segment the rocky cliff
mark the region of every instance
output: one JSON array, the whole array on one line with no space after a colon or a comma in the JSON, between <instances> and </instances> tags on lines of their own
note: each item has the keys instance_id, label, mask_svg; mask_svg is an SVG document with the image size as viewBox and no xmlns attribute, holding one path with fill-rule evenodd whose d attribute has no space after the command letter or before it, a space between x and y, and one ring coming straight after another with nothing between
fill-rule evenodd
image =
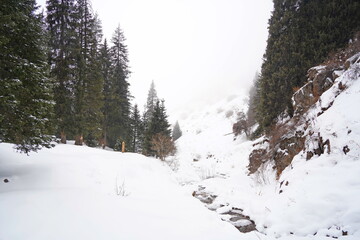
<instances>
[{"instance_id":1,"label":"rocky cliff","mask_svg":"<svg viewBox=\"0 0 360 240\"><path fill-rule=\"evenodd\" d=\"M271 162L279 178L283 170L291 164L294 157L299 154L303 154L306 160L310 160L314 155L331 154L332 147L341 148L346 155L349 150L348 143L343 146L335 146L331 138L323 136L323 134L316 123L318 117L331 108L339 95L344 94L344 92L352 82L358 80L360 72L360 45L359 41L354 41L348 48L333 55L331 59L321 66L317 66L309 69L307 75L308 79L306 84L296 91L293 95L293 103L294 115L291 117L287 116L278 120L269 133L261 138L253 145L253 149L249 156L249 162L248 169L250 174L257 172L262 164ZM336 137L336 132L334 132L332 137ZM349 129L348 135L351 133L351 129Z\"/></svg>"}]
</instances>

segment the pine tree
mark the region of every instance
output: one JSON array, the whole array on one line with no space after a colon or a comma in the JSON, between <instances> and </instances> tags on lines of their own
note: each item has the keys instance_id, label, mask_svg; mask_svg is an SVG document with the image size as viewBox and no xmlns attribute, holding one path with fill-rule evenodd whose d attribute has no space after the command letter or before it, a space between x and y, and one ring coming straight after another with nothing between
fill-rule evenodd
<instances>
[{"instance_id":1,"label":"pine tree","mask_svg":"<svg viewBox=\"0 0 360 240\"><path fill-rule=\"evenodd\" d=\"M131 144L128 150L136 153L141 152L142 148L143 134L143 124L141 120L140 112L139 112L137 104L134 105L131 117Z\"/></svg>"},{"instance_id":2,"label":"pine tree","mask_svg":"<svg viewBox=\"0 0 360 240\"><path fill-rule=\"evenodd\" d=\"M261 71L261 77L259 83L259 103L257 106L257 119L262 129L269 129L277 117L286 110L288 116L292 117L293 112L291 98L294 88L302 86L306 80L306 72L309 68L322 62L330 52L344 46L355 32L360 29L359 21L360 1L348 0L327 0L311 1L283 0L274 0L274 10L269 21L269 34L266 51Z\"/></svg>"},{"instance_id":3,"label":"pine tree","mask_svg":"<svg viewBox=\"0 0 360 240\"><path fill-rule=\"evenodd\" d=\"M109 116L111 109L111 77L112 69L111 54L107 42L106 38L100 49L100 54L101 72L104 83L103 87L103 91L104 103L102 111L103 113L103 120L102 129L103 131L102 136L102 140L103 148L108 145L107 142L107 138L108 128L110 125Z\"/></svg>"},{"instance_id":4,"label":"pine tree","mask_svg":"<svg viewBox=\"0 0 360 240\"><path fill-rule=\"evenodd\" d=\"M148 127L151 120L152 116L153 115L155 106L158 100L157 93L155 87L154 81L152 81L148 92L147 101L145 107L143 119L145 127L146 128Z\"/></svg>"},{"instance_id":5,"label":"pine tree","mask_svg":"<svg viewBox=\"0 0 360 240\"><path fill-rule=\"evenodd\" d=\"M86 83L84 93L84 105L83 109L84 121L84 140L87 145L92 147L96 146L101 138L102 134L103 113L102 110L104 104L103 97L103 79L101 69L99 46L102 38L102 33L101 24L97 17L95 16L90 23L91 34L89 38L89 52L88 69L87 78L85 79Z\"/></svg>"},{"instance_id":6,"label":"pine tree","mask_svg":"<svg viewBox=\"0 0 360 240\"><path fill-rule=\"evenodd\" d=\"M75 5L77 24L76 32L77 32L78 47L76 52L77 56L76 69L76 78L74 86L75 100L74 106L75 114L75 122L74 126L75 130L75 145L82 145L84 140L89 146L95 146L97 142L101 138L103 117L102 109L103 105L103 80L101 72L101 68L99 48L100 42L102 37L100 21L92 14L91 9L90 1L86 0L78 0Z\"/></svg>"},{"instance_id":7,"label":"pine tree","mask_svg":"<svg viewBox=\"0 0 360 240\"><path fill-rule=\"evenodd\" d=\"M256 109L258 105L259 99L259 83L260 75L257 71L253 80L253 84L250 89L249 92L249 97L248 110L246 114L246 117L248 124L249 127L254 125L256 122Z\"/></svg>"},{"instance_id":8,"label":"pine tree","mask_svg":"<svg viewBox=\"0 0 360 240\"><path fill-rule=\"evenodd\" d=\"M75 145L83 145L84 126L86 120L84 112L87 111L84 109L85 103L84 99L85 95L89 71L90 53L90 40L93 36L91 35L93 34L90 27L93 20L90 10L89 0L77 0L75 7L75 12L77 20L77 30L76 28L78 44L76 54L77 54L76 73L76 78L74 86L75 88L75 102L74 106L75 114L74 113L75 120L74 125L75 133Z\"/></svg>"},{"instance_id":9,"label":"pine tree","mask_svg":"<svg viewBox=\"0 0 360 240\"><path fill-rule=\"evenodd\" d=\"M76 50L77 46L75 13L74 0L47 0L46 4L47 12L46 23L47 21L47 29L49 36L49 45L48 62L51 67L51 76L55 82L54 94L55 106L55 116L57 128L57 134L60 135L62 143L66 143L66 137L73 134L74 118L73 119L74 113L73 109L74 101L74 91L75 71L73 67L76 63Z\"/></svg>"},{"instance_id":10,"label":"pine tree","mask_svg":"<svg viewBox=\"0 0 360 240\"><path fill-rule=\"evenodd\" d=\"M42 15L36 13L37 8L34 0L20 0L16 1L8 0L2 0L0 4L0 78L1 82L0 89L0 142L11 142L17 144L16 148L21 151L26 153L38 150L44 147L51 147L51 128L50 121L52 117L53 106L51 92L52 87L48 78L48 66L46 62L46 43L44 38L45 34L43 26L43 19Z\"/></svg>"},{"instance_id":11,"label":"pine tree","mask_svg":"<svg viewBox=\"0 0 360 240\"><path fill-rule=\"evenodd\" d=\"M155 152L152 147L152 141L155 135L160 134L167 137L171 138L171 134L170 125L168 122L164 101L163 99L161 102L158 100L155 105L153 114L148 127L145 132L144 146L144 150L145 154L151 156L155 156Z\"/></svg>"},{"instance_id":12,"label":"pine tree","mask_svg":"<svg viewBox=\"0 0 360 240\"><path fill-rule=\"evenodd\" d=\"M173 128L172 135L173 140L175 141L181 137L182 136L182 132L179 125L179 124L177 120Z\"/></svg>"},{"instance_id":13,"label":"pine tree","mask_svg":"<svg viewBox=\"0 0 360 240\"><path fill-rule=\"evenodd\" d=\"M125 44L125 36L119 25L113 34L112 41L113 45L110 50L111 52L112 70L110 80L110 97L108 104L107 125L107 142L110 147L113 147L117 139L121 139L127 143L131 142L130 141L130 98L128 78L130 73L128 63L128 52L127 47Z\"/></svg>"}]
</instances>

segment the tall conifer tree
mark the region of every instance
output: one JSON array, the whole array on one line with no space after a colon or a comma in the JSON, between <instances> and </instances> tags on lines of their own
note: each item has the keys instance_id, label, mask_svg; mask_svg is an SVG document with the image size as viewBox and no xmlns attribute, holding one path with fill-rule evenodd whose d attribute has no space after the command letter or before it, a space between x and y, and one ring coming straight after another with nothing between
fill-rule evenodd
<instances>
[{"instance_id":1,"label":"tall conifer tree","mask_svg":"<svg viewBox=\"0 0 360 240\"><path fill-rule=\"evenodd\" d=\"M50 128L50 120L52 117L52 110L53 106L51 92L51 87L48 77L48 72L46 60L46 52L42 16L36 13L37 8L35 4L35 0L2 0L0 4L0 79L1 83L0 90L0 142L11 142L17 145L17 149L24 152L35 151L44 146L49 148L51 145Z\"/></svg>"},{"instance_id":2,"label":"tall conifer tree","mask_svg":"<svg viewBox=\"0 0 360 240\"><path fill-rule=\"evenodd\" d=\"M77 45L76 28L77 20L75 17L75 13L74 0L47 0L46 5L47 11L47 15L46 19L49 38L49 45L48 61L51 67L50 72L55 84L54 90L55 110L55 123L57 126L57 134L60 135L62 143L66 143L66 137L73 134L74 118L73 119L74 113L73 109L74 101L74 90L75 72L74 67L76 64L76 55Z\"/></svg>"},{"instance_id":3,"label":"tall conifer tree","mask_svg":"<svg viewBox=\"0 0 360 240\"><path fill-rule=\"evenodd\" d=\"M107 146L108 136L107 138L108 129L110 125L110 120L109 118L111 110L111 98L112 100L111 91L112 87L111 86L111 77L112 69L111 54L107 42L106 38L100 48L100 54L101 72L104 83L103 88L104 103L102 111L104 119L103 117L102 131L103 129L102 137L103 147Z\"/></svg>"},{"instance_id":4,"label":"tall conifer tree","mask_svg":"<svg viewBox=\"0 0 360 240\"><path fill-rule=\"evenodd\" d=\"M100 43L102 39L102 33L101 24L98 18L95 16L90 22L90 26L89 28L91 32L89 35L88 43L89 47L89 54L87 66L88 71L85 78L84 101L83 113L84 121L84 137L85 143L89 146L96 146L101 138L102 132L103 114L102 109L104 104L103 91L103 83L104 85L103 77L101 71L101 62L99 47Z\"/></svg>"},{"instance_id":5,"label":"tall conifer tree","mask_svg":"<svg viewBox=\"0 0 360 240\"><path fill-rule=\"evenodd\" d=\"M125 42L125 36L119 25L113 34L112 41L113 45L110 50L111 52L112 69L109 86L110 98L108 103L107 126L107 142L110 147L113 147L117 140L125 141L128 145L130 141L130 101L129 84L127 80L129 76L130 72L128 64L128 51Z\"/></svg>"},{"instance_id":6,"label":"tall conifer tree","mask_svg":"<svg viewBox=\"0 0 360 240\"><path fill-rule=\"evenodd\" d=\"M131 125L130 123L131 129L131 144L129 148L130 151L138 153L139 151L140 153L142 149L143 135L143 124L142 122L140 113L138 109L138 105L136 103L135 106L133 108L131 115Z\"/></svg>"},{"instance_id":7,"label":"tall conifer tree","mask_svg":"<svg viewBox=\"0 0 360 240\"><path fill-rule=\"evenodd\" d=\"M143 119L146 128L147 128L151 120L152 116L153 115L155 106L158 100L157 94L154 81L152 81L148 92L147 101L145 107Z\"/></svg>"}]
</instances>

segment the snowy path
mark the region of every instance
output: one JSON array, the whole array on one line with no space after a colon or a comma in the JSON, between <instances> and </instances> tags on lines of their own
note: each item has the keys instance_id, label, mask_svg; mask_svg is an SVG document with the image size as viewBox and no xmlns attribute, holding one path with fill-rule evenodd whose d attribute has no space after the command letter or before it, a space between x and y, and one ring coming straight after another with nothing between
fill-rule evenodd
<instances>
[{"instance_id":1,"label":"snowy path","mask_svg":"<svg viewBox=\"0 0 360 240\"><path fill-rule=\"evenodd\" d=\"M0 144L0 239L34 239L38 240L59 239L197 239L239 239L239 232L231 225L220 220L216 214L206 209L203 204L184 191L171 176L170 170L156 159L147 158L136 154L125 154L69 145L59 145L53 149L40 151L39 153L28 156L15 153L9 144ZM124 190L126 197L118 195L119 190ZM4 184L4 178L10 181Z\"/></svg>"}]
</instances>

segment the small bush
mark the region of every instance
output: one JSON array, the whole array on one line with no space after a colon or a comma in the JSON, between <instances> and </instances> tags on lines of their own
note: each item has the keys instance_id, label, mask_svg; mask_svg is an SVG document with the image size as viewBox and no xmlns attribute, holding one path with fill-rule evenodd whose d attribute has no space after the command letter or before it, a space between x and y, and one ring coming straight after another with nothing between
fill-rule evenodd
<instances>
[{"instance_id":1,"label":"small bush","mask_svg":"<svg viewBox=\"0 0 360 240\"><path fill-rule=\"evenodd\" d=\"M152 150L155 151L155 156L163 161L164 161L166 157L170 155L175 154L176 150L176 148L174 142L171 137L166 136L162 134L156 134L152 139L151 144L152 142Z\"/></svg>"}]
</instances>

